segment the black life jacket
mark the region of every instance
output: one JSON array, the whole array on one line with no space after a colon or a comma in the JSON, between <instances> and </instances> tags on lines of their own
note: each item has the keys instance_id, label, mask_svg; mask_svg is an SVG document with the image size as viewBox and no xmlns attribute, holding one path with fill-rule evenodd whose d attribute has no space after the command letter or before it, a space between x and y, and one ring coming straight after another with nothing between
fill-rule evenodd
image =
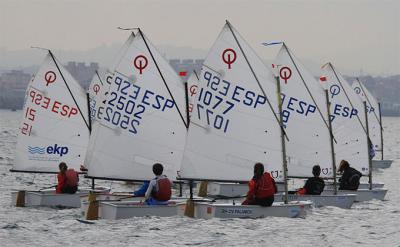
<instances>
[{"instance_id":1,"label":"black life jacket","mask_svg":"<svg viewBox=\"0 0 400 247\"><path fill-rule=\"evenodd\" d=\"M351 174L348 181L348 185L350 190L357 190L359 186L360 182L360 177L359 173L355 172L356 173Z\"/></svg>"},{"instance_id":2,"label":"black life jacket","mask_svg":"<svg viewBox=\"0 0 400 247\"><path fill-rule=\"evenodd\" d=\"M343 174L341 179L340 188L338 189L345 190L357 190L359 186L360 182L360 179L362 175L360 172L353 168L349 167L349 168L345 170Z\"/></svg>"},{"instance_id":3,"label":"black life jacket","mask_svg":"<svg viewBox=\"0 0 400 247\"><path fill-rule=\"evenodd\" d=\"M304 193L311 195L319 195L323 192L325 185L324 181L320 178L312 177L313 178L309 178L306 184L306 188L305 186L306 192Z\"/></svg>"}]
</instances>

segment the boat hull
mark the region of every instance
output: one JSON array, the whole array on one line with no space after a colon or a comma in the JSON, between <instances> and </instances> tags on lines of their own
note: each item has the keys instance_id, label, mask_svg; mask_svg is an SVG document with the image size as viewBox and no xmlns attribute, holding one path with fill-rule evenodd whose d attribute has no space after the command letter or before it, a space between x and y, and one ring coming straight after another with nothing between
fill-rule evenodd
<instances>
[{"instance_id":1,"label":"boat hull","mask_svg":"<svg viewBox=\"0 0 400 247\"><path fill-rule=\"evenodd\" d=\"M373 183L372 186L372 188L382 188L384 187L384 183ZM360 189L369 189L369 183L360 183L359 188ZM331 183L326 183L325 189L328 190L333 190L334 188L333 183L329 182ZM337 185L339 186L339 182Z\"/></svg>"},{"instance_id":2,"label":"boat hull","mask_svg":"<svg viewBox=\"0 0 400 247\"><path fill-rule=\"evenodd\" d=\"M393 161L394 160L372 160L372 167L375 169L385 169L390 167Z\"/></svg>"},{"instance_id":3,"label":"boat hull","mask_svg":"<svg viewBox=\"0 0 400 247\"><path fill-rule=\"evenodd\" d=\"M292 202L289 204L275 203L270 207L264 207L253 205L234 205L226 203L216 203L212 204L208 203L195 203L195 217L198 218L208 219L215 218L254 218L275 217L304 218L311 207L312 203L310 202Z\"/></svg>"},{"instance_id":4,"label":"boat hull","mask_svg":"<svg viewBox=\"0 0 400 247\"><path fill-rule=\"evenodd\" d=\"M176 202L172 201L169 205L151 206L146 205L142 205L137 201L122 201L120 202L100 202L99 211L99 219L105 219L114 220L130 218L135 217L154 216L165 217L169 217L179 215L183 215L184 210L185 206L185 202Z\"/></svg>"},{"instance_id":5,"label":"boat hull","mask_svg":"<svg viewBox=\"0 0 400 247\"><path fill-rule=\"evenodd\" d=\"M291 201L311 201L315 207L329 206L333 206L348 209L352 206L356 199L356 195L354 194L329 195L294 195L290 194L289 196L288 194L288 200ZM275 200L276 202L280 202L284 201L284 193L278 193L276 194L275 195Z\"/></svg>"},{"instance_id":6,"label":"boat hull","mask_svg":"<svg viewBox=\"0 0 400 247\"><path fill-rule=\"evenodd\" d=\"M124 202L132 202L136 203L136 204L145 200L144 197L129 197L129 194L123 194L119 193L115 194L109 193L96 193L96 200L99 204L98 205L98 218L103 218L102 215L102 207L105 206L109 206L105 203ZM81 203L81 216L86 217L88 209L90 203L88 200L88 195L85 195L80 197ZM172 197L171 200L174 201L184 202L189 198L179 197ZM198 197L194 197L195 199L202 200L207 200L210 202L213 200L205 198Z\"/></svg>"},{"instance_id":7,"label":"boat hull","mask_svg":"<svg viewBox=\"0 0 400 247\"><path fill-rule=\"evenodd\" d=\"M371 190L365 189L360 189L356 191L344 190L338 190L338 194L340 195L345 194L356 194L356 197L355 202L360 202L367 201L375 199L380 200L384 200L385 197L387 192L387 189L377 188L375 188ZM322 194L325 195L333 195L334 191L332 190L324 190Z\"/></svg>"},{"instance_id":8,"label":"boat hull","mask_svg":"<svg viewBox=\"0 0 400 247\"><path fill-rule=\"evenodd\" d=\"M83 188L79 190L74 194L60 194L56 193L54 189L49 190L37 191L25 191L25 207L37 206L46 207L58 207L73 208L77 208L81 207L81 202L80 197L88 194L92 190ZM11 191L11 201L12 205L16 205L18 191ZM100 187L95 189L96 192L105 192L109 189Z\"/></svg>"}]
</instances>

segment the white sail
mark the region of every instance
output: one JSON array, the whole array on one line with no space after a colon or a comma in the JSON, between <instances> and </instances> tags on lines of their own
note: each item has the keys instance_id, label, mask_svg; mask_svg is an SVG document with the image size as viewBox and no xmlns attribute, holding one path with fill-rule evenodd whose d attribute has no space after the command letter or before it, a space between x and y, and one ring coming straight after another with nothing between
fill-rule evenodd
<instances>
[{"instance_id":1,"label":"white sail","mask_svg":"<svg viewBox=\"0 0 400 247\"><path fill-rule=\"evenodd\" d=\"M312 176L312 167L318 164L321 168L321 177L333 177L332 158L331 151L326 98L324 90L316 79L312 75L284 44L279 52L275 62L278 68L277 73L280 77L282 96L282 103L283 121L285 126L285 130L290 139L286 144L286 149L288 164L288 175L296 177L307 177Z\"/></svg>"},{"instance_id":2,"label":"white sail","mask_svg":"<svg viewBox=\"0 0 400 247\"><path fill-rule=\"evenodd\" d=\"M100 77L100 76L96 70L88 89L90 104L90 116L93 123L96 119L97 111L98 110L102 95L104 95L103 89L104 91L105 89L104 84Z\"/></svg>"},{"instance_id":3,"label":"white sail","mask_svg":"<svg viewBox=\"0 0 400 247\"><path fill-rule=\"evenodd\" d=\"M88 119L88 110L87 99L85 91L63 67L60 63L55 63L50 53L45 59L36 75L29 84L26 92L25 103L23 109L23 117L17 141L16 154L15 162L12 169L16 171L43 172L59 172L58 164L63 161L67 163L68 167L78 169L83 163L89 138Z\"/></svg>"},{"instance_id":4,"label":"white sail","mask_svg":"<svg viewBox=\"0 0 400 247\"><path fill-rule=\"evenodd\" d=\"M157 162L162 163L164 167L164 173L172 179L176 178L181 161L186 137L186 127L184 121L186 114L186 104L184 86L179 77L169 64L148 40L139 33L133 40L116 67L109 92L106 99L106 104L98 124L94 125L85 163L89 169L88 175L92 177L127 180L148 180L154 177L152 170L152 165ZM158 67L162 75L158 72Z\"/></svg>"},{"instance_id":5,"label":"white sail","mask_svg":"<svg viewBox=\"0 0 400 247\"><path fill-rule=\"evenodd\" d=\"M196 95L198 88L198 83L199 79L197 74L194 70L191 75L189 77L187 82L188 86L187 85L188 100L189 104L188 106L189 116L191 116L192 115L193 107Z\"/></svg>"},{"instance_id":6,"label":"white sail","mask_svg":"<svg viewBox=\"0 0 400 247\"><path fill-rule=\"evenodd\" d=\"M131 45L135 36L136 35L132 32L128 38L118 52L112 64L105 74L102 80L98 79L103 82L103 84L100 91L97 102L96 103L95 113L96 119L102 119L102 117L106 103L106 101L114 75L114 71L116 67L120 62L127 50ZM92 125L97 125L96 121L94 121Z\"/></svg>"},{"instance_id":7,"label":"white sail","mask_svg":"<svg viewBox=\"0 0 400 247\"><path fill-rule=\"evenodd\" d=\"M365 120L364 107L362 102L345 79L343 77L330 63L323 66L323 78L322 82L324 87L328 90L331 103L330 109L332 122L333 133L337 142L335 145L336 160L338 164L342 160L346 160L355 168L365 175L367 175L369 170L368 156L369 154L368 141L365 130Z\"/></svg>"},{"instance_id":8,"label":"white sail","mask_svg":"<svg viewBox=\"0 0 400 247\"><path fill-rule=\"evenodd\" d=\"M267 170L279 181L283 180L282 156L279 125L273 111L277 112L277 95L275 79L265 66L262 61L233 27L231 32L228 22L223 28L216 41L209 52L203 65L199 78L199 83L193 110L180 175L186 179L201 179L227 181L246 181L253 176L253 167L256 162L262 162ZM273 112L270 107L261 90L260 85L265 91L267 98L272 103ZM233 31L241 47L237 43L232 32ZM246 61L247 57L250 67ZM256 78L252 72L253 68ZM242 48L246 58L242 53Z\"/></svg>"},{"instance_id":9,"label":"white sail","mask_svg":"<svg viewBox=\"0 0 400 247\"><path fill-rule=\"evenodd\" d=\"M369 131L369 135L374 148L374 150L382 150L381 143L381 126L379 116L380 118L380 109L377 100L359 80L355 80L352 85L355 92L360 98L361 100L366 102L367 106L368 117Z\"/></svg>"}]
</instances>

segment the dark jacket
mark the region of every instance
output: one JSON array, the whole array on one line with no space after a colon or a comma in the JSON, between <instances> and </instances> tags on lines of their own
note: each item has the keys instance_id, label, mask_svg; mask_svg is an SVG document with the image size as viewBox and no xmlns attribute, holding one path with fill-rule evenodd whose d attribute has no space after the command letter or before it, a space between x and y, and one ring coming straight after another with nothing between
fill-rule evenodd
<instances>
[{"instance_id":1,"label":"dark jacket","mask_svg":"<svg viewBox=\"0 0 400 247\"><path fill-rule=\"evenodd\" d=\"M310 177L306 182L304 186L305 191L306 190L305 194L312 195L319 195L323 192L325 185L325 184L322 178L318 177Z\"/></svg>"},{"instance_id":2,"label":"dark jacket","mask_svg":"<svg viewBox=\"0 0 400 247\"><path fill-rule=\"evenodd\" d=\"M355 169L351 167L350 167L345 170L344 171L340 180L340 183L339 190L357 190L359 186L360 182L360 178L362 177L362 174L358 171Z\"/></svg>"}]
</instances>

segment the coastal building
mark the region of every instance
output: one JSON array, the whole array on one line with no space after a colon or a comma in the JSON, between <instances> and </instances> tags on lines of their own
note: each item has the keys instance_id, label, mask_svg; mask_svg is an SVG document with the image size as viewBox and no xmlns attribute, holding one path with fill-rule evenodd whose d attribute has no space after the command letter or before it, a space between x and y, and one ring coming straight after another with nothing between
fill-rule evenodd
<instances>
[{"instance_id":1,"label":"coastal building","mask_svg":"<svg viewBox=\"0 0 400 247\"><path fill-rule=\"evenodd\" d=\"M81 62L77 62L71 61L70 63L69 61L65 67L77 81L81 84L83 88L87 89L89 86L93 76L96 70L99 70L99 64L97 63L92 62L87 66L85 63Z\"/></svg>"}]
</instances>

